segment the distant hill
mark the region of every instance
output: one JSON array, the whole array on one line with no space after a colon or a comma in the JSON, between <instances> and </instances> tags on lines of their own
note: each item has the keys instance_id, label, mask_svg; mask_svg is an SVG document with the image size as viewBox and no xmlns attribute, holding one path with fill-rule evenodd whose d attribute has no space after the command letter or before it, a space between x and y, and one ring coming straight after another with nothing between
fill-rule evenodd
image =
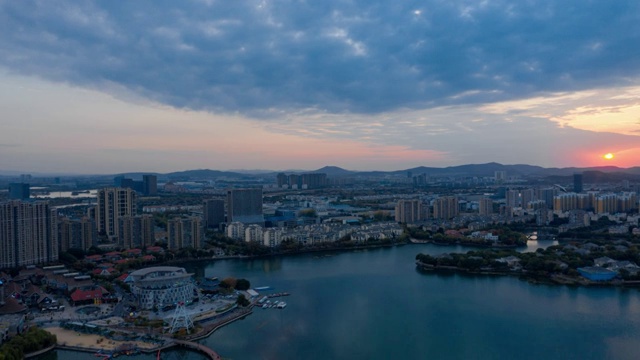
<instances>
[{"instance_id":1,"label":"distant hill","mask_svg":"<svg viewBox=\"0 0 640 360\"><path fill-rule=\"evenodd\" d=\"M579 167L559 168L547 168L524 164L506 165L493 162L484 164L472 164L440 168L430 167L419 167L398 171L390 172L391 174L402 175L410 171L415 175L423 174L444 176L448 175L455 176L465 175L470 176L493 176L496 171L506 171L508 176L518 175L519 176L536 176L540 177L555 176L571 176L576 173L581 173L593 171L606 174L615 173L636 175L640 175L640 167L626 168L621 168L612 166L577 168Z\"/></svg>"},{"instance_id":2,"label":"distant hill","mask_svg":"<svg viewBox=\"0 0 640 360\"><path fill-rule=\"evenodd\" d=\"M336 177L353 175L354 174L358 172L351 171L335 166L326 166L324 167L319 169L311 172L316 173L323 173L328 174L326 175L330 177L332 176Z\"/></svg>"},{"instance_id":3,"label":"distant hill","mask_svg":"<svg viewBox=\"0 0 640 360\"><path fill-rule=\"evenodd\" d=\"M559 179L571 176L576 173L584 173L584 182L616 181L614 179L640 179L640 166L629 168L621 168L613 166L591 167L544 168L544 167L522 164L506 165L494 162L482 164L469 164L445 167L430 167L422 166L402 170L388 171L354 171L335 166L326 166L316 170L288 170L284 171L256 170L223 171L207 169L198 169L167 173L143 172L133 172L111 175L74 175L83 176L106 178L118 176L123 176L137 180L141 180L143 174L152 174L157 175L159 180L184 180L213 179L222 177L242 179L265 178L274 178L278 173L283 172L288 174L295 173L325 173L329 177L365 177L370 178L394 176L407 176L409 171L413 176L423 174L431 176L476 176L480 177L493 176L496 171L506 171L508 176L538 177L542 178L555 177ZM12 172L0 172L0 178L4 176L11 177ZM42 175L31 173L36 176Z\"/></svg>"},{"instance_id":4,"label":"distant hill","mask_svg":"<svg viewBox=\"0 0 640 360\"><path fill-rule=\"evenodd\" d=\"M234 172L213 170L207 169L200 169L196 170L187 170L178 172L174 172L165 174L168 179L208 179L221 177L238 178L244 178L251 175Z\"/></svg>"}]
</instances>

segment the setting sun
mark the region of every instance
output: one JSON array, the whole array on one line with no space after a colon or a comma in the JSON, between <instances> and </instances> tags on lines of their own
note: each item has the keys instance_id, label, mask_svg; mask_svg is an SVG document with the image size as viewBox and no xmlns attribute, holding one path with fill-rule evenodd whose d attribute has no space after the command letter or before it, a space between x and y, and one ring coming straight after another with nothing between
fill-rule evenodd
<instances>
[{"instance_id":1,"label":"setting sun","mask_svg":"<svg viewBox=\"0 0 640 360\"><path fill-rule=\"evenodd\" d=\"M614 155L612 153L608 153L604 155L603 158L607 160L610 160L614 158Z\"/></svg>"}]
</instances>

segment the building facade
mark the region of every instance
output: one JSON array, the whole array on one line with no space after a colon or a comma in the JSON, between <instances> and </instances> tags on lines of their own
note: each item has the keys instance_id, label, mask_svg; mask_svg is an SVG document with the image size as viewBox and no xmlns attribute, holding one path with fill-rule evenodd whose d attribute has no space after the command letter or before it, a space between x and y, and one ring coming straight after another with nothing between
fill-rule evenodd
<instances>
[{"instance_id":1,"label":"building facade","mask_svg":"<svg viewBox=\"0 0 640 360\"><path fill-rule=\"evenodd\" d=\"M140 308L147 310L154 309L162 309L163 307L176 305L180 302L187 304L191 303L196 295L196 289L192 277L193 274L188 273L184 268L176 267L161 266L141 269L133 272L128 276L131 278L131 291L135 296Z\"/></svg>"},{"instance_id":2,"label":"building facade","mask_svg":"<svg viewBox=\"0 0 640 360\"><path fill-rule=\"evenodd\" d=\"M239 222L233 222L228 225L226 229L227 236L233 239L238 240L243 239L244 235L244 229L245 227L243 223Z\"/></svg>"}]
</instances>

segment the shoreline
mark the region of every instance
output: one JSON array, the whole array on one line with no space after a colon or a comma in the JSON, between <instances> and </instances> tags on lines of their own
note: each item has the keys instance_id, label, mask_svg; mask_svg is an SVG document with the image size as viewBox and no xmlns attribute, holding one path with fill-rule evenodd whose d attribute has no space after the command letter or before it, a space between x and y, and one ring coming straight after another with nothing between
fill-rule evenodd
<instances>
[{"instance_id":1,"label":"shoreline","mask_svg":"<svg viewBox=\"0 0 640 360\"><path fill-rule=\"evenodd\" d=\"M134 346L136 350L142 353L149 354L181 346L206 355L214 359L219 359L220 357L214 350L204 345L196 343L195 341L211 336L214 332L223 327L238 320L243 319L253 313L253 303L241 311L218 323L206 325L207 319L200 320L197 324L202 327L202 330L195 334L179 339L169 336L165 337L165 342L160 344L155 344L142 341L129 341L111 340L100 335L82 333L57 327L44 329L58 336L58 342L49 348L40 351L36 353L25 355L25 357L32 357L57 349L90 353L96 353L100 351L111 352L115 351L120 347L129 345Z\"/></svg>"},{"instance_id":2,"label":"shoreline","mask_svg":"<svg viewBox=\"0 0 640 360\"><path fill-rule=\"evenodd\" d=\"M516 244L510 245L501 245L483 244L479 244L472 242L467 242L459 241L452 243L445 243L437 242L433 240L421 240L412 238L409 240L411 244L431 244L439 246L458 246L474 248L480 248L503 249L515 249L528 246L525 244L520 245Z\"/></svg>"},{"instance_id":3,"label":"shoreline","mask_svg":"<svg viewBox=\"0 0 640 360\"><path fill-rule=\"evenodd\" d=\"M586 279L574 278L558 275L557 276L543 277L534 276L519 272L491 271L475 270L471 270L454 266L437 266L426 264L416 261L416 266L419 271L437 273L456 273L464 275L481 276L506 276L517 277L521 280L524 280L532 284L542 284L555 286L590 287L613 288L636 288L640 287L640 281L630 281L626 282L622 280L613 282L597 282Z\"/></svg>"},{"instance_id":4,"label":"shoreline","mask_svg":"<svg viewBox=\"0 0 640 360\"><path fill-rule=\"evenodd\" d=\"M204 262L214 260L231 260L235 259L244 260L248 260L281 256L287 256L323 252L344 252L356 250L384 248L389 248L398 246L411 245L415 243L409 242L396 242L398 243L382 244L359 245L348 247L339 247L315 249L315 248L296 251L284 251L259 255L233 255L217 257L191 258L174 259L162 262L162 264L178 264L186 262Z\"/></svg>"}]
</instances>

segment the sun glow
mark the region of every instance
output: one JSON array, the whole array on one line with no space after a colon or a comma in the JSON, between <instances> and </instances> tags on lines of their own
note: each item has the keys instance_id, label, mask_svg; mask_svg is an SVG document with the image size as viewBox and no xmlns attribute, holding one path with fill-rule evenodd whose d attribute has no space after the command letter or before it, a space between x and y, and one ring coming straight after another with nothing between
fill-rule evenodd
<instances>
[{"instance_id":1,"label":"sun glow","mask_svg":"<svg viewBox=\"0 0 640 360\"><path fill-rule=\"evenodd\" d=\"M603 158L607 160L611 160L615 157L614 156L612 153L608 153L604 155L603 154Z\"/></svg>"}]
</instances>

